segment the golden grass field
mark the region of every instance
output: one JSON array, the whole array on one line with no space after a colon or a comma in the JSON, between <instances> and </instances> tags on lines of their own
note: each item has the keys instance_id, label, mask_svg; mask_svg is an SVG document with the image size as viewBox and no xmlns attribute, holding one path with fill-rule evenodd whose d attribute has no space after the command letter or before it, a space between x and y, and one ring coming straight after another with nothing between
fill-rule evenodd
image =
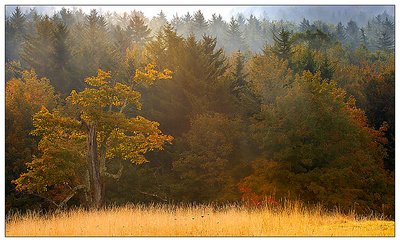
<instances>
[{"instance_id":1,"label":"golden grass field","mask_svg":"<svg viewBox=\"0 0 400 242\"><path fill-rule=\"evenodd\" d=\"M394 221L386 221L380 218L358 218L354 215L347 215L337 212L326 213L320 208L306 209L297 204L290 204L281 209L272 208L250 209L240 206L227 206L217 210L210 206L187 206L153 205L149 206L129 205L122 207L114 207L96 211L86 211L81 209L45 216L32 213L25 215L14 215L7 218L6 225L6 236L394 236Z\"/></svg>"}]
</instances>

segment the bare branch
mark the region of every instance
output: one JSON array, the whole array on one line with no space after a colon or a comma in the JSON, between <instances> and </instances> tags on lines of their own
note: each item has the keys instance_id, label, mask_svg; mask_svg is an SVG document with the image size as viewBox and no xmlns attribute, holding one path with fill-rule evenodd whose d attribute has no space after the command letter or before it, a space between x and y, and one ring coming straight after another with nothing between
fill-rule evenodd
<instances>
[{"instance_id":1,"label":"bare branch","mask_svg":"<svg viewBox=\"0 0 400 242\"><path fill-rule=\"evenodd\" d=\"M85 188L85 186L83 185L79 185L71 189L71 186L70 188L72 191L72 193L63 200L58 206L58 208L63 208L61 207L65 206L66 203L76 194L77 190Z\"/></svg>"},{"instance_id":2,"label":"bare branch","mask_svg":"<svg viewBox=\"0 0 400 242\"><path fill-rule=\"evenodd\" d=\"M168 200L159 196L156 194L149 193L142 191L138 190L138 192L145 195L154 197L159 199L165 202L169 201Z\"/></svg>"},{"instance_id":3,"label":"bare branch","mask_svg":"<svg viewBox=\"0 0 400 242\"><path fill-rule=\"evenodd\" d=\"M121 166L117 173L116 174L112 174L105 171L104 170L104 175L111 178L118 180L119 180L122 174L122 172L124 168L124 167L122 164Z\"/></svg>"}]
</instances>

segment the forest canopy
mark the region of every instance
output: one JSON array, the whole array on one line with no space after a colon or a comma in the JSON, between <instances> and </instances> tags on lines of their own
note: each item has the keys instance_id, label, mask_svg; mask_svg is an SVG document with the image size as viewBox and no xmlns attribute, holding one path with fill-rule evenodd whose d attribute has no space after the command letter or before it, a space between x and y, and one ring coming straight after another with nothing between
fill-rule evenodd
<instances>
[{"instance_id":1,"label":"forest canopy","mask_svg":"<svg viewBox=\"0 0 400 242\"><path fill-rule=\"evenodd\" d=\"M64 7L49 15L32 8L26 12L17 6L7 14L5 22L6 49L5 142L6 211L31 209L48 210L74 206L99 207L109 204L164 202L169 203L220 203L239 202L254 206L264 203L279 204L283 199L300 200L309 204L320 204L329 209L338 208L363 214L377 213L394 216L395 119L394 17L386 12L370 14L359 20L337 18L335 23L313 17L294 20L271 20L267 16L239 13L226 18L216 11L208 20L201 10L176 14L170 18L162 11L151 18L138 9L127 12L101 12L94 8L87 12L77 8Z\"/></svg>"}]
</instances>

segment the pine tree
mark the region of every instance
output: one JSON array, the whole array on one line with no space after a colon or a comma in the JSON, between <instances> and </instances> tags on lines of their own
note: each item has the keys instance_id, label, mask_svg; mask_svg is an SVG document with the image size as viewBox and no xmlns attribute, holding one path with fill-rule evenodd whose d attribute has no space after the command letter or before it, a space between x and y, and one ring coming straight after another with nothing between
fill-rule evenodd
<instances>
[{"instance_id":1,"label":"pine tree","mask_svg":"<svg viewBox=\"0 0 400 242\"><path fill-rule=\"evenodd\" d=\"M193 32L195 36L196 39L199 40L201 39L203 35L207 33L207 29L208 25L204 17L203 13L199 10L194 14L193 23Z\"/></svg>"},{"instance_id":2,"label":"pine tree","mask_svg":"<svg viewBox=\"0 0 400 242\"><path fill-rule=\"evenodd\" d=\"M213 14L208 28L209 30L210 35L216 38L217 40L217 46L220 47L224 46L224 40L228 39L227 38L227 33L224 31L220 31L223 29L228 29L228 26L224 20L223 20L221 15L219 13L218 17L216 14Z\"/></svg>"},{"instance_id":3,"label":"pine tree","mask_svg":"<svg viewBox=\"0 0 400 242\"><path fill-rule=\"evenodd\" d=\"M251 50L255 52L259 52L262 48L265 42L265 40L262 35L262 29L260 21L253 15L250 15L247 22L248 22L244 30L244 36L246 36L246 44Z\"/></svg>"},{"instance_id":4,"label":"pine tree","mask_svg":"<svg viewBox=\"0 0 400 242\"><path fill-rule=\"evenodd\" d=\"M346 36L345 29L342 23L340 22L339 22L336 27L336 38L337 38L339 42L344 43L345 39L346 41Z\"/></svg>"},{"instance_id":5,"label":"pine tree","mask_svg":"<svg viewBox=\"0 0 400 242\"><path fill-rule=\"evenodd\" d=\"M24 15L19 7L16 7L14 12L12 13L10 17L6 19L5 26L6 46L5 50L5 54L6 61L17 60L19 59L18 51L23 43L26 32L26 16Z\"/></svg>"},{"instance_id":6,"label":"pine tree","mask_svg":"<svg viewBox=\"0 0 400 242\"><path fill-rule=\"evenodd\" d=\"M329 60L326 52L325 51L322 63L320 66L320 68L321 76L322 80L327 80L329 82L333 76L334 72L334 69Z\"/></svg>"},{"instance_id":7,"label":"pine tree","mask_svg":"<svg viewBox=\"0 0 400 242\"><path fill-rule=\"evenodd\" d=\"M393 50L394 48L394 42L390 36L387 32L382 32L379 38L378 39L378 48L382 50Z\"/></svg>"},{"instance_id":8,"label":"pine tree","mask_svg":"<svg viewBox=\"0 0 400 242\"><path fill-rule=\"evenodd\" d=\"M133 42L142 45L149 39L149 34L150 36L151 31L145 23L143 18L142 18L138 15L134 15L134 16L130 18L129 23L127 30L131 37Z\"/></svg>"},{"instance_id":9,"label":"pine tree","mask_svg":"<svg viewBox=\"0 0 400 242\"><path fill-rule=\"evenodd\" d=\"M152 33L153 36L157 34L160 30L161 31L164 26L164 25L168 23L166 16L162 10L158 13L156 17L155 15L151 20L149 24L149 28L151 29Z\"/></svg>"},{"instance_id":10,"label":"pine tree","mask_svg":"<svg viewBox=\"0 0 400 242\"><path fill-rule=\"evenodd\" d=\"M304 17L302 21L302 23L301 21L299 28L300 26L300 31L303 32L305 32L310 29L310 24L308 19L307 21Z\"/></svg>"},{"instance_id":11,"label":"pine tree","mask_svg":"<svg viewBox=\"0 0 400 242\"><path fill-rule=\"evenodd\" d=\"M58 22L60 23L56 23L52 32L53 34L53 52L50 57L54 66L48 75L51 79L54 85L56 90L63 94L67 94L74 88L71 86L73 78L72 74L74 70L72 59L71 48L68 42L69 40L69 31L67 27L63 22Z\"/></svg>"},{"instance_id":12,"label":"pine tree","mask_svg":"<svg viewBox=\"0 0 400 242\"><path fill-rule=\"evenodd\" d=\"M311 49L310 48L306 48L306 51L302 59L303 71L308 71L314 74L315 73L317 68L316 65L314 58L314 54L313 54Z\"/></svg>"},{"instance_id":13,"label":"pine tree","mask_svg":"<svg viewBox=\"0 0 400 242\"><path fill-rule=\"evenodd\" d=\"M182 19L184 28L183 27L182 35L185 37L190 36L188 35L193 34L193 19L189 12L188 11Z\"/></svg>"},{"instance_id":14,"label":"pine tree","mask_svg":"<svg viewBox=\"0 0 400 242\"><path fill-rule=\"evenodd\" d=\"M243 54L239 50L236 54L235 62L234 66L235 64L234 72L232 73L234 78L232 82L231 87L232 92L236 95L244 89L246 84L245 77L246 79L247 74L244 73L244 66L245 58Z\"/></svg>"},{"instance_id":15,"label":"pine tree","mask_svg":"<svg viewBox=\"0 0 400 242\"><path fill-rule=\"evenodd\" d=\"M35 22L35 28L33 33L28 35L22 47L20 54L21 58L24 62L28 66L35 69L40 76L44 76L48 74L47 72L52 69L52 64L49 59L53 52L53 35L52 31L54 28L54 24L47 15L37 20L39 21Z\"/></svg>"},{"instance_id":16,"label":"pine tree","mask_svg":"<svg viewBox=\"0 0 400 242\"><path fill-rule=\"evenodd\" d=\"M292 40L291 38L292 34L284 28L282 27L280 31L278 33L274 32L273 33L274 44L273 49L274 53L281 59L290 61L290 59L292 55Z\"/></svg>"},{"instance_id":17,"label":"pine tree","mask_svg":"<svg viewBox=\"0 0 400 242\"><path fill-rule=\"evenodd\" d=\"M346 37L346 44L353 50L357 48L360 44L360 31L358 26L356 22L351 20L351 21L348 22L346 28L345 27Z\"/></svg>"},{"instance_id":18,"label":"pine tree","mask_svg":"<svg viewBox=\"0 0 400 242\"><path fill-rule=\"evenodd\" d=\"M368 42L366 34L364 28L362 28L360 29L361 35L361 44L366 48L368 48Z\"/></svg>"},{"instance_id":19,"label":"pine tree","mask_svg":"<svg viewBox=\"0 0 400 242\"><path fill-rule=\"evenodd\" d=\"M228 53L236 50L244 51L246 50L245 41L240 30L237 20L232 17L230 22L229 25L227 33L227 41L228 43L226 48Z\"/></svg>"}]
</instances>

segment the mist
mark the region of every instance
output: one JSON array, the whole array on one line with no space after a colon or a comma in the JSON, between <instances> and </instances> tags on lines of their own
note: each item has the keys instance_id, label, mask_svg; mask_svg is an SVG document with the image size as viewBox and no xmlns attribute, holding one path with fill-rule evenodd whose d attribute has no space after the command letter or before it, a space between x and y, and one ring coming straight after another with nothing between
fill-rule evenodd
<instances>
[{"instance_id":1,"label":"mist","mask_svg":"<svg viewBox=\"0 0 400 242\"><path fill-rule=\"evenodd\" d=\"M266 202L277 204L288 199L298 199L307 204L320 204L333 212L338 208L348 213L394 215L395 124L394 120L395 48L394 6L376 6L64 6L6 6L5 30L6 136L6 211L33 210L47 211L67 207L91 207L100 208L104 205L123 205L131 203L155 203L159 202L209 204L241 203L257 206Z\"/></svg>"}]
</instances>

